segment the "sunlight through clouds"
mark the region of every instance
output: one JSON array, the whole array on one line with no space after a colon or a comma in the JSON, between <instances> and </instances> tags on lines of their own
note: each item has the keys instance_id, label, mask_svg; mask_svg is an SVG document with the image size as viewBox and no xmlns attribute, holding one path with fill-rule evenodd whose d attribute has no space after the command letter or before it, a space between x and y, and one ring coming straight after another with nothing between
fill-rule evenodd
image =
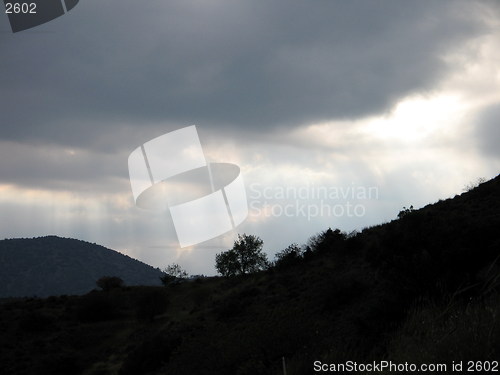
<instances>
[{"instance_id":1,"label":"sunlight through clouds","mask_svg":"<svg viewBox=\"0 0 500 375\"><path fill-rule=\"evenodd\" d=\"M408 143L416 143L420 142L428 137L441 133L443 130L460 122L462 115L461 103L457 97L445 95L440 96L427 99L419 97L405 99L398 103L393 111L387 116L367 121L367 125L361 126L364 132L377 138L399 142Z\"/></svg>"},{"instance_id":2,"label":"sunlight through clouds","mask_svg":"<svg viewBox=\"0 0 500 375\"><path fill-rule=\"evenodd\" d=\"M196 123L207 162L232 163L239 165L252 209L238 231L260 235L270 253L332 226L349 231L395 218L402 206L426 204L459 193L465 184L479 177L492 178L500 169L497 117L500 112L500 8L492 1L383 2L376 5L345 1L309 2L230 2L204 8L198 0L172 4L157 0L147 3L146 12L131 12L145 7L130 0L123 0L120 10L111 3L81 7L78 13L41 27L52 33L5 36L4 48L7 52L0 62L2 121L0 139L0 224L2 237L28 237L51 234L79 238L114 248L159 267L177 261L193 273L213 273L213 254L232 246L233 234L186 249L180 249L170 214L146 212L135 206L127 166L127 156L140 144L171 131ZM289 199L251 199L257 189L281 187L299 188L365 186L379 189L377 199L355 202L331 200L330 205L362 203L367 214L362 217L330 216L305 217L275 217L282 206L297 203ZM168 190L168 199L184 198L186 194L205 194L181 178ZM89 29L88 19L94 20L95 27ZM197 150L188 148L187 158ZM41 49L40 36L47 37ZM108 10L120 14L112 18Z\"/></svg>"}]
</instances>

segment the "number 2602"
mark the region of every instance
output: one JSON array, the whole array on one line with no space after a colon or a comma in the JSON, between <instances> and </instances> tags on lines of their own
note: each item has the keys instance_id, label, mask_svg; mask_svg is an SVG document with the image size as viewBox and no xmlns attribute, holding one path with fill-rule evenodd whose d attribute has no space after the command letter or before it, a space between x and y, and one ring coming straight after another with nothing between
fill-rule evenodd
<instances>
[{"instance_id":1,"label":"number 2602","mask_svg":"<svg viewBox=\"0 0 500 375\"><path fill-rule=\"evenodd\" d=\"M36 14L36 8L37 4L35 3L6 3L6 13L9 14L21 14L19 13L28 14Z\"/></svg>"}]
</instances>

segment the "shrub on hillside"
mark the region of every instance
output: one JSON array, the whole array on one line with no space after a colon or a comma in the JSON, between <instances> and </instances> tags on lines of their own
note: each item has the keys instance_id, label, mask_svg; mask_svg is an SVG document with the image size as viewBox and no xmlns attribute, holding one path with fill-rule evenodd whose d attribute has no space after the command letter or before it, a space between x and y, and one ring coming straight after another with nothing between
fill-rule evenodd
<instances>
[{"instance_id":1,"label":"shrub on hillside","mask_svg":"<svg viewBox=\"0 0 500 375\"><path fill-rule=\"evenodd\" d=\"M400 219L414 212L415 210L412 204L409 208L403 207L403 208L398 214L398 219Z\"/></svg>"},{"instance_id":2,"label":"shrub on hillside","mask_svg":"<svg viewBox=\"0 0 500 375\"><path fill-rule=\"evenodd\" d=\"M160 278L162 284L166 286L174 284L179 281L185 280L188 276L188 274L179 264L173 263L173 264L169 265L163 270L163 274Z\"/></svg>"},{"instance_id":3,"label":"shrub on hillside","mask_svg":"<svg viewBox=\"0 0 500 375\"><path fill-rule=\"evenodd\" d=\"M124 282L121 278L114 276L103 276L96 281L96 285L102 289L102 290L107 291L114 289L120 288L124 286Z\"/></svg>"},{"instance_id":4,"label":"shrub on hillside","mask_svg":"<svg viewBox=\"0 0 500 375\"><path fill-rule=\"evenodd\" d=\"M298 263L302 258L303 253L302 249L298 246L299 245L295 243L290 245L286 248L276 253L275 257L274 266L280 268L285 268L293 265Z\"/></svg>"},{"instance_id":5,"label":"shrub on hillside","mask_svg":"<svg viewBox=\"0 0 500 375\"><path fill-rule=\"evenodd\" d=\"M486 178L482 177L480 177L475 180L464 186L463 191L464 192L468 192L473 190L479 186L480 185L487 181Z\"/></svg>"},{"instance_id":6,"label":"shrub on hillside","mask_svg":"<svg viewBox=\"0 0 500 375\"><path fill-rule=\"evenodd\" d=\"M338 229L332 230L330 227L329 229L311 237L308 241L307 247L312 250L310 251L321 253L328 252L334 250L337 252L344 248L347 237L346 233Z\"/></svg>"}]
</instances>

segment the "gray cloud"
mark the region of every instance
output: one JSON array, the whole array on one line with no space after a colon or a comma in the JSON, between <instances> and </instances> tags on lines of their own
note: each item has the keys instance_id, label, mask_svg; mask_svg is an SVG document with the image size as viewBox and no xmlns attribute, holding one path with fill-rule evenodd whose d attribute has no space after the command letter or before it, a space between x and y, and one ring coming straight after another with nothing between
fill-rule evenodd
<instances>
[{"instance_id":1,"label":"gray cloud","mask_svg":"<svg viewBox=\"0 0 500 375\"><path fill-rule=\"evenodd\" d=\"M59 191L85 192L102 193L113 193L126 191L130 189L126 160L128 155L124 154L112 154L92 152L79 148L75 149L65 148L53 144L39 145L35 146L11 142L0 142L0 167L1 175L0 179L2 183Z\"/></svg>"},{"instance_id":2,"label":"gray cloud","mask_svg":"<svg viewBox=\"0 0 500 375\"><path fill-rule=\"evenodd\" d=\"M487 157L492 157L500 160L500 150L499 146L500 138L500 105L496 104L488 108L480 114L474 129L475 133L475 137L477 140L477 145L479 152Z\"/></svg>"},{"instance_id":3,"label":"gray cloud","mask_svg":"<svg viewBox=\"0 0 500 375\"><path fill-rule=\"evenodd\" d=\"M480 9L467 2L433 1L404 2L398 1L320 1L313 3L296 1L216 2L208 4L197 1L169 2L151 1L146 4L129 1L99 3L83 2L72 13L37 29L14 35L2 34L2 49L9 52L0 63L1 78L2 138L24 140L40 139L63 144L84 144L88 147L118 147L114 134L127 132L132 124L152 134L194 123L235 132L258 129L262 132L282 127L298 126L306 122L335 118L351 118L387 110L397 98L409 93L431 89L447 69L440 56L487 29L481 22ZM97 141L100 137L109 137L108 146Z\"/></svg>"}]
</instances>

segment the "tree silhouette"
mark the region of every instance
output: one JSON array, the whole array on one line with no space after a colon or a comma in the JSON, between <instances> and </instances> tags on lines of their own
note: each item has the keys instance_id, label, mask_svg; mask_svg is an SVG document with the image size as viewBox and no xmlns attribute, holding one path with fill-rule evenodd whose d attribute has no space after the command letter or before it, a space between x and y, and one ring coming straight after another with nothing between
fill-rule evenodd
<instances>
[{"instance_id":1,"label":"tree silhouette","mask_svg":"<svg viewBox=\"0 0 500 375\"><path fill-rule=\"evenodd\" d=\"M268 266L268 262L266 254L262 250L263 242L258 236L242 234L244 235L238 235L238 239L234 243L233 248L229 250L216 255L216 270L222 275L227 277L242 274L252 273L264 269Z\"/></svg>"},{"instance_id":2,"label":"tree silhouette","mask_svg":"<svg viewBox=\"0 0 500 375\"><path fill-rule=\"evenodd\" d=\"M163 285L167 285L172 282L179 279L185 279L188 277L188 273L184 270L182 268L179 264L175 263L172 264L167 266L163 271L164 275L160 277L160 279L163 284Z\"/></svg>"}]
</instances>

